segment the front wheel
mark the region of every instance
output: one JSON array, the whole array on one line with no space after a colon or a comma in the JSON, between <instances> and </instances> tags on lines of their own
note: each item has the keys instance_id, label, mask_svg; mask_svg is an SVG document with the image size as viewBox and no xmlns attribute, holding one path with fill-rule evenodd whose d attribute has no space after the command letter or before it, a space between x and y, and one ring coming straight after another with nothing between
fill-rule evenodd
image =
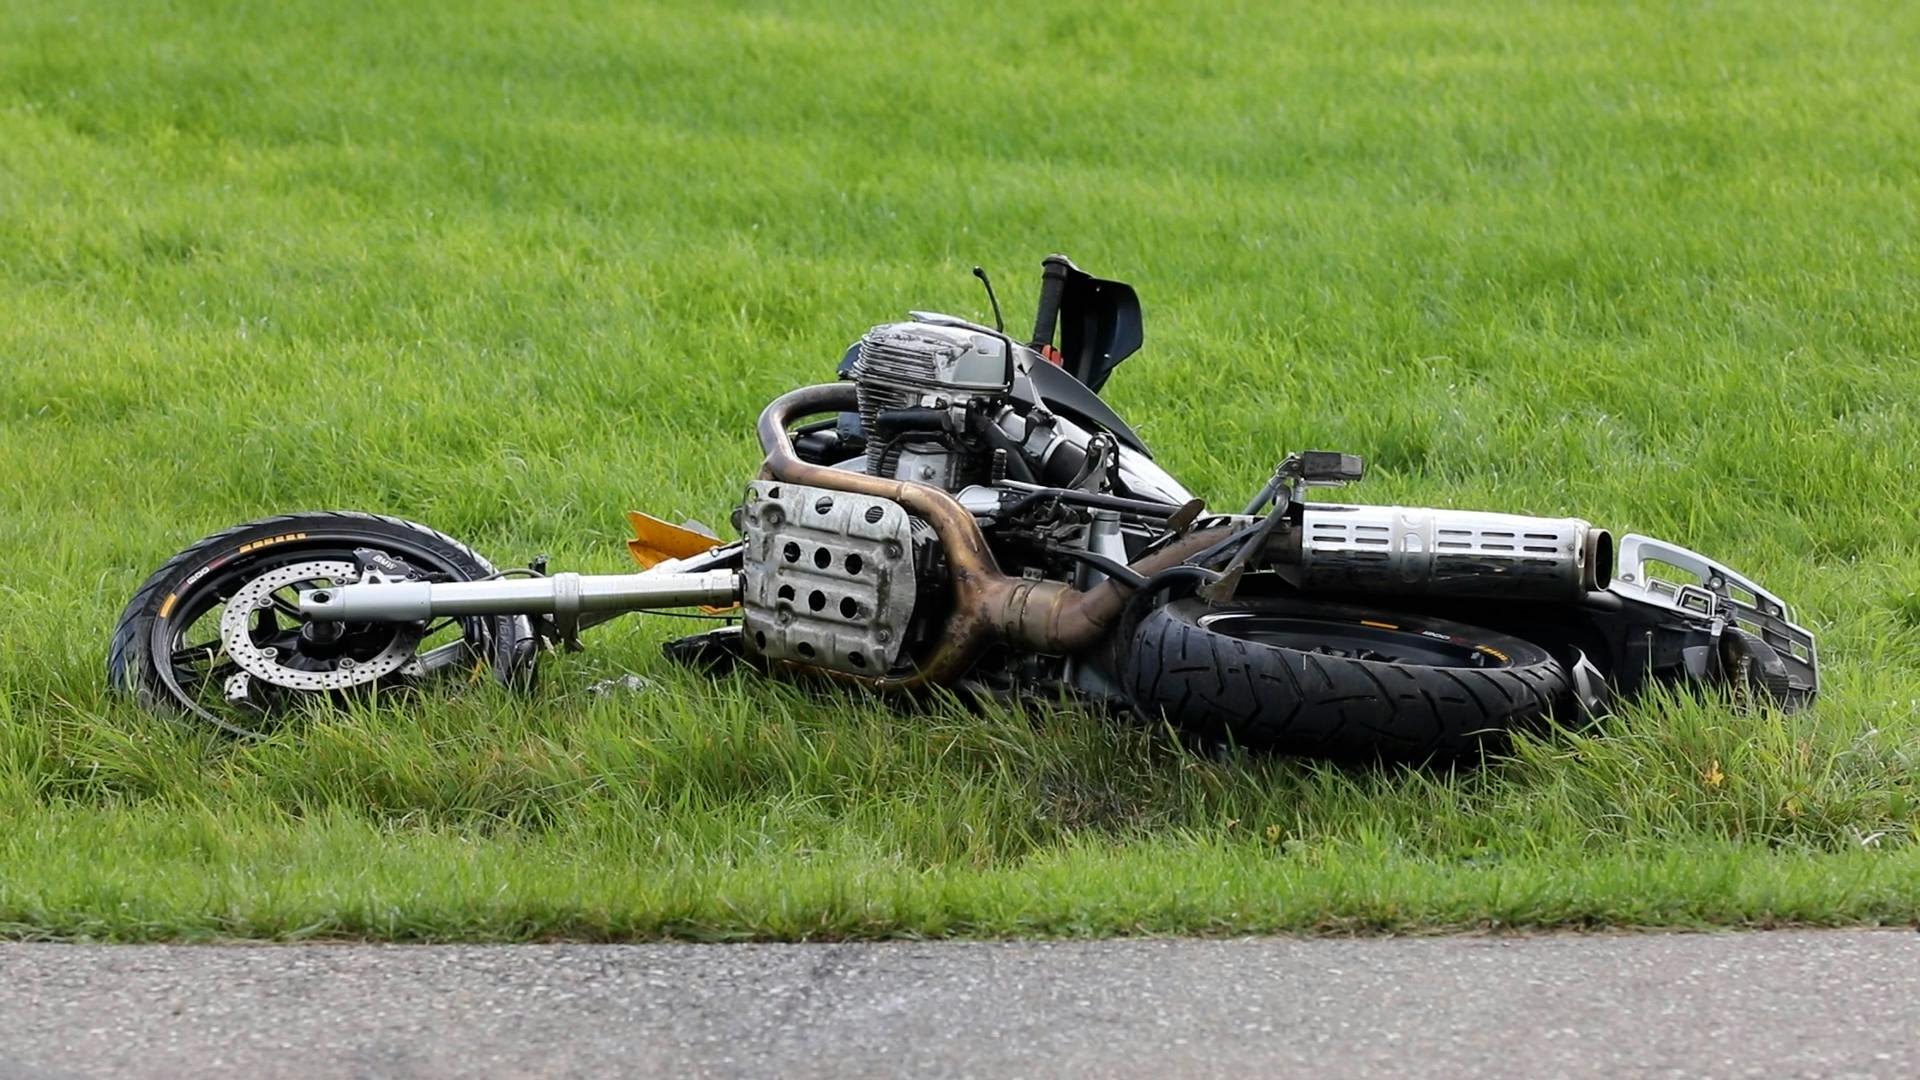
<instances>
[{"instance_id":1,"label":"front wheel","mask_svg":"<svg viewBox=\"0 0 1920 1080\"><path fill-rule=\"evenodd\" d=\"M494 675L509 682L528 679L538 640L525 616L489 616L415 623L318 623L305 620L294 603L297 590L355 581L366 558L427 580L474 581L496 574L491 564L460 542L427 527L395 518L350 512L309 512L249 522L199 541L171 559L139 588L118 621L109 650L107 672L110 688L134 694L148 709L190 715L233 734L255 736L297 701L419 685L432 679Z\"/></svg>"},{"instance_id":2,"label":"front wheel","mask_svg":"<svg viewBox=\"0 0 1920 1080\"><path fill-rule=\"evenodd\" d=\"M1450 621L1294 598L1258 598L1212 606L1196 599L1173 600L1142 620L1122 658L1122 682L1137 708L1197 736L1288 753L1349 759L1429 760L1454 758L1478 752L1513 728L1539 721L1570 689L1564 669L1548 652L1530 642Z\"/></svg>"}]
</instances>

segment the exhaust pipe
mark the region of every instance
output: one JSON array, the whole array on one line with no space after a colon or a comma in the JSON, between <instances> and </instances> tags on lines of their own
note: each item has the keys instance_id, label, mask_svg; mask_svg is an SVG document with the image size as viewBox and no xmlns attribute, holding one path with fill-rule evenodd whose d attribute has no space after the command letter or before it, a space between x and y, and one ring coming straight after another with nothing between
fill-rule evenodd
<instances>
[{"instance_id":1,"label":"exhaust pipe","mask_svg":"<svg viewBox=\"0 0 1920 1080\"><path fill-rule=\"evenodd\" d=\"M1542 518L1496 513L1388 506L1355 506L1313 503L1303 506L1297 558L1298 584L1302 591L1550 600L1578 598L1609 585L1613 568L1613 540L1608 532L1578 518Z\"/></svg>"}]
</instances>

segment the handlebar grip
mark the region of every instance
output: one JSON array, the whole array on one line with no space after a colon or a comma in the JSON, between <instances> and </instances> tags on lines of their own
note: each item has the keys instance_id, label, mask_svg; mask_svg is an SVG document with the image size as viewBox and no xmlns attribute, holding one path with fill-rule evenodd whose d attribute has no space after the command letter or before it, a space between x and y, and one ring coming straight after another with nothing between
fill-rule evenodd
<instances>
[{"instance_id":1,"label":"handlebar grip","mask_svg":"<svg viewBox=\"0 0 1920 1080\"><path fill-rule=\"evenodd\" d=\"M1043 259L1043 274L1033 337L1030 345L1036 349L1051 344L1063 299L1068 274L1072 264L1064 255L1054 254Z\"/></svg>"}]
</instances>

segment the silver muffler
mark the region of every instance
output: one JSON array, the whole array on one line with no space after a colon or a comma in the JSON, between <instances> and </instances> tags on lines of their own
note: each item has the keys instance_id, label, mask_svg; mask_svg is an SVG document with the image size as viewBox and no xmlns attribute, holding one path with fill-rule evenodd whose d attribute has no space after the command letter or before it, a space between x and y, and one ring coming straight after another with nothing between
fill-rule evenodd
<instances>
[{"instance_id":1,"label":"silver muffler","mask_svg":"<svg viewBox=\"0 0 1920 1080\"><path fill-rule=\"evenodd\" d=\"M1610 533L1577 518L1542 518L1496 513L1408 507L1304 503L1297 560L1299 586L1305 591L1527 599L1570 599L1607 586L1612 575L1613 547Z\"/></svg>"}]
</instances>

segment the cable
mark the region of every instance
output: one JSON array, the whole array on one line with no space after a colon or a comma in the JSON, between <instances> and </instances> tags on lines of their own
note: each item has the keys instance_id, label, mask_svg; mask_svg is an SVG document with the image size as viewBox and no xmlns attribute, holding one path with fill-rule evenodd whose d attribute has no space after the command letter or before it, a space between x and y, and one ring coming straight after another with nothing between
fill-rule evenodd
<instances>
[{"instance_id":1,"label":"cable","mask_svg":"<svg viewBox=\"0 0 1920 1080\"><path fill-rule=\"evenodd\" d=\"M1167 586L1186 578L1198 579L1202 585L1220 578L1218 573L1190 563L1181 563L1161 570L1147 578L1142 586L1129 598L1122 610L1119 626L1126 627L1137 624L1154 597L1165 590Z\"/></svg>"},{"instance_id":2,"label":"cable","mask_svg":"<svg viewBox=\"0 0 1920 1080\"><path fill-rule=\"evenodd\" d=\"M1056 547L1048 549L1053 554L1064 556L1090 565L1111 577L1137 589L1145 587L1150 579L1111 558L1081 549Z\"/></svg>"}]
</instances>

